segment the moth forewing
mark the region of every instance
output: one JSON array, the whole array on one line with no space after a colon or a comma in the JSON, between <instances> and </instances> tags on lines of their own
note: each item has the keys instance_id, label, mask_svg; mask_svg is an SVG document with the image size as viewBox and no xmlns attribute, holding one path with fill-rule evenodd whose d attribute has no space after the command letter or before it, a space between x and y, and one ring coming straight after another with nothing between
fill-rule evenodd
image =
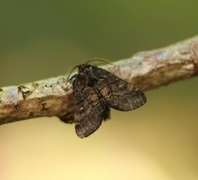
<instances>
[{"instance_id":1,"label":"moth forewing","mask_svg":"<svg viewBox=\"0 0 198 180\"><path fill-rule=\"evenodd\" d=\"M99 128L101 124L103 119L109 118L109 107L105 105L107 104L104 102L102 102L103 100L99 98L97 93L94 89L94 88L89 86L89 77L84 76L83 72L77 74L76 78L73 83L74 92L75 96L74 101L74 120L75 124L76 134L81 138L87 137Z\"/></svg>"},{"instance_id":2,"label":"moth forewing","mask_svg":"<svg viewBox=\"0 0 198 180\"><path fill-rule=\"evenodd\" d=\"M100 68L94 67L94 71L93 72L96 77L98 77L98 81L96 85L95 85L98 89L99 93L102 95L109 106L115 109L123 111L129 111L137 108L141 106L146 103L146 97L143 92L142 92L137 88L133 86L124 80L116 76L105 70Z\"/></svg>"}]
</instances>

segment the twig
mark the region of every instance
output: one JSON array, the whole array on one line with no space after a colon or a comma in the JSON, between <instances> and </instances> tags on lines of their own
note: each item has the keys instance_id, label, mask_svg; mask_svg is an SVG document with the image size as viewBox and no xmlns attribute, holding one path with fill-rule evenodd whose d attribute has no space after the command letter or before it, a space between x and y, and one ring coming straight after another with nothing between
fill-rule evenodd
<instances>
[{"instance_id":1,"label":"twig","mask_svg":"<svg viewBox=\"0 0 198 180\"><path fill-rule=\"evenodd\" d=\"M126 80L143 91L155 88L178 80L182 80L188 78L198 75L198 36L164 48L151 51L141 52L137 53L130 58L115 62L111 65L101 66L116 75ZM0 124L3 124L31 118L47 116L56 116L67 122L72 122L73 118L73 93L71 84L66 82L67 76L62 76L60 77L54 78L17 86L0 88Z\"/></svg>"}]
</instances>

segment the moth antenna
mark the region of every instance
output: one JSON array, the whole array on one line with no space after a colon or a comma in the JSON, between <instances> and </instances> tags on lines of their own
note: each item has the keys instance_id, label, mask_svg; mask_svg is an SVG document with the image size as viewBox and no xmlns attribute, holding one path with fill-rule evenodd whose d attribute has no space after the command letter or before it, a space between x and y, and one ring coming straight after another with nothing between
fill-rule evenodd
<instances>
[{"instance_id":1,"label":"moth antenna","mask_svg":"<svg viewBox=\"0 0 198 180\"><path fill-rule=\"evenodd\" d=\"M113 63L109 60L104 58L98 57L96 57L91 59L87 61L86 60L86 64L87 64L98 61L99 62L107 63L111 64Z\"/></svg>"},{"instance_id":2,"label":"moth antenna","mask_svg":"<svg viewBox=\"0 0 198 180\"><path fill-rule=\"evenodd\" d=\"M79 67L79 65L76 65L71 67L67 70L66 75L67 77L66 82L66 83L70 81L69 80L71 76L71 75L75 69Z\"/></svg>"}]
</instances>

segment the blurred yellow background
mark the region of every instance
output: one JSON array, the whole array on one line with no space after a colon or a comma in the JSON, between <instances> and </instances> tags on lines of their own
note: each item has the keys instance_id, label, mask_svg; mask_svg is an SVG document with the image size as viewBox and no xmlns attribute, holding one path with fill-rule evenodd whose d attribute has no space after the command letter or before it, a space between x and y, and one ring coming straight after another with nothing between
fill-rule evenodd
<instances>
[{"instance_id":1,"label":"blurred yellow background","mask_svg":"<svg viewBox=\"0 0 198 180\"><path fill-rule=\"evenodd\" d=\"M38 118L0 126L0 180L31 180L40 179L45 180L86 179L99 180L103 179L114 180L126 179L141 180L198 180L198 116L197 111L198 101L198 79L194 78L146 92L148 101L145 106L132 112L125 113L112 110L111 120L104 122L97 132L85 139L80 139L76 136L73 125L64 124L55 117L51 118ZM187 1L145 1L126 0L122 1L105 0L95 1L60 1L17 0L19 1L2 1L0 7L0 87L19 84L65 74L68 68L94 57L103 57L114 61L129 57L137 51L148 50L165 46L198 34L198 10L198 1L191 0Z\"/></svg>"}]
</instances>

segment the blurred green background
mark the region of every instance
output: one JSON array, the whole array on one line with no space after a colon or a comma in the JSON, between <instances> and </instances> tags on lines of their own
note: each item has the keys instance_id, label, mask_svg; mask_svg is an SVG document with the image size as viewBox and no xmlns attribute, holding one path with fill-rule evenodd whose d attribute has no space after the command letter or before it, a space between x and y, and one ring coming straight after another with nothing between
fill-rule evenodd
<instances>
[{"instance_id":1,"label":"blurred green background","mask_svg":"<svg viewBox=\"0 0 198 180\"><path fill-rule=\"evenodd\" d=\"M104 122L100 129L88 138L81 140L75 135L74 126L65 124L55 118L38 118L0 126L0 180L31 180L40 179L44 180L87 179L99 180L104 179L118 180L122 179L145 180L198 180L198 122L197 107L198 91L197 78L187 80L146 92L148 101L145 106L133 112L124 113L112 110L111 121ZM168 0L164 1L142 1L128 0L121 1L105 0L95 1L91 0L81 1L70 1L64 0L50 1L26 0L11 1L7 0L0 2L0 87L19 84L65 74L69 67L95 57L103 57L113 61L129 57L134 53L138 51L155 49L189 38L198 34L198 1L193 0L185 1Z\"/></svg>"}]
</instances>

